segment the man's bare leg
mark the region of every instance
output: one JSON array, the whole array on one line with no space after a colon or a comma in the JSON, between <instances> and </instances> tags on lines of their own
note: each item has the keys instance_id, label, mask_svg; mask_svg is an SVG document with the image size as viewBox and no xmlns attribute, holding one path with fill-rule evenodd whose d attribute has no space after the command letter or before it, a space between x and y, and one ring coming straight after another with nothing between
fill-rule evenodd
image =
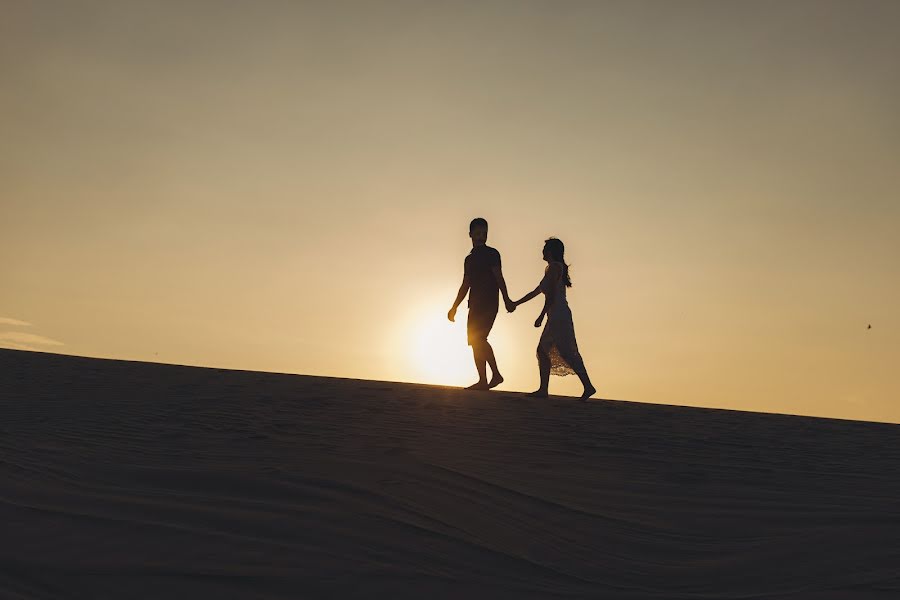
<instances>
[{"instance_id":1,"label":"man's bare leg","mask_svg":"<svg viewBox=\"0 0 900 600\"><path fill-rule=\"evenodd\" d=\"M484 346L487 344L486 340L476 342L472 344L473 357L479 377L478 382L465 389L480 390L485 390L489 389L486 374L487 365Z\"/></svg>"},{"instance_id":2,"label":"man's bare leg","mask_svg":"<svg viewBox=\"0 0 900 600\"><path fill-rule=\"evenodd\" d=\"M490 367L492 372L492 378L488 384L488 389L493 388L503 383L504 379L499 372L494 352L489 342L485 342L485 356L487 363Z\"/></svg>"}]
</instances>

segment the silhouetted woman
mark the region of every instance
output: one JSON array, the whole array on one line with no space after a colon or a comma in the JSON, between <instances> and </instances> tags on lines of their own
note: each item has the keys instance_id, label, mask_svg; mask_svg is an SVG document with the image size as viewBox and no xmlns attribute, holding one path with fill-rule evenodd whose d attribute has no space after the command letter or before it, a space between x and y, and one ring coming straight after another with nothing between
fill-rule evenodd
<instances>
[{"instance_id":1,"label":"silhouetted woman","mask_svg":"<svg viewBox=\"0 0 900 600\"><path fill-rule=\"evenodd\" d=\"M566 299L566 288L572 286L564 259L564 245L561 240L554 238L547 239L543 248L543 258L548 264L543 278L534 290L513 304L517 306L525 303L542 293L546 296L543 310L535 322L535 327L540 327L546 314L547 321L541 336L537 349L540 378L540 388L530 395L544 397L548 396L549 374L563 376L574 373L579 377L585 389L580 399L586 400L597 391L590 380L577 346L572 315Z\"/></svg>"}]
</instances>

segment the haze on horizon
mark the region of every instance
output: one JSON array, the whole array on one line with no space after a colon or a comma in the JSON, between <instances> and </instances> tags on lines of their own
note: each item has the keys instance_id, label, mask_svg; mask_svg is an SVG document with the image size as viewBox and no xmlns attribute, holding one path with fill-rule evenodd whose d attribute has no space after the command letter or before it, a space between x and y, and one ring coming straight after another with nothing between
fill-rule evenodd
<instances>
[{"instance_id":1,"label":"haze on horizon","mask_svg":"<svg viewBox=\"0 0 900 600\"><path fill-rule=\"evenodd\" d=\"M4 2L0 37L0 345L92 356L360 378L464 384L475 380L465 340L465 311L452 326L445 317L461 278L470 218L487 217L514 298L533 288L542 273L541 245L551 234L565 241L574 285L569 295L581 351L602 398L900 422L900 110L900 4L895 1L813 2L354 2L305 4L282 2ZM532 302L510 316L502 312L491 336L509 390L536 388L534 317L541 308ZM578 381L553 379L550 393L579 393Z\"/></svg>"}]
</instances>

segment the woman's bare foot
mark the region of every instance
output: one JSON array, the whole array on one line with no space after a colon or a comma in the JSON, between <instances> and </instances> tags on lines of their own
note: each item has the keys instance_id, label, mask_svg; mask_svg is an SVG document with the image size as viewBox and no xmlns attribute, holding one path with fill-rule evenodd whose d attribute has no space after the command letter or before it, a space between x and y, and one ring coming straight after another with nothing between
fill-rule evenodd
<instances>
[{"instance_id":1,"label":"woman's bare foot","mask_svg":"<svg viewBox=\"0 0 900 600\"><path fill-rule=\"evenodd\" d=\"M480 381L465 388L465 389L470 390L489 390L488 383L483 381Z\"/></svg>"},{"instance_id":2,"label":"woman's bare foot","mask_svg":"<svg viewBox=\"0 0 900 600\"><path fill-rule=\"evenodd\" d=\"M592 386L587 386L584 391L580 399L583 401L587 401L592 395L596 393L596 389Z\"/></svg>"},{"instance_id":3,"label":"woman's bare foot","mask_svg":"<svg viewBox=\"0 0 900 600\"><path fill-rule=\"evenodd\" d=\"M504 378L498 374L494 374L491 380L488 384L488 389L491 389L499 385L504 382Z\"/></svg>"},{"instance_id":4,"label":"woman's bare foot","mask_svg":"<svg viewBox=\"0 0 900 600\"><path fill-rule=\"evenodd\" d=\"M544 398L548 397L548 391L539 389L529 394L527 396L534 397Z\"/></svg>"}]
</instances>

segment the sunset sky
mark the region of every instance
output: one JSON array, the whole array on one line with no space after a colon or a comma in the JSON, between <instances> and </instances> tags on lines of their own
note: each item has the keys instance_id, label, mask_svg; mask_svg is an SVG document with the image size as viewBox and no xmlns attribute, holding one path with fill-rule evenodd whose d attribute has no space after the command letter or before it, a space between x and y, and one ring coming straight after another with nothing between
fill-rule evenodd
<instances>
[{"instance_id":1,"label":"sunset sky","mask_svg":"<svg viewBox=\"0 0 900 600\"><path fill-rule=\"evenodd\" d=\"M599 1L319 2L122 1L61 3L0 0L0 346L80 355L307 374L462 385L476 380L465 338L465 310L452 325L445 318L460 283L470 218L486 217L513 297L530 291L542 276L541 246L551 234L565 241L574 286L569 293L580 349L601 398L900 422L900 1L603 2ZM535 319L541 306L536 300L511 315L501 314L491 336L509 391L537 388ZM552 379L550 393L579 394L576 378Z\"/></svg>"}]
</instances>

